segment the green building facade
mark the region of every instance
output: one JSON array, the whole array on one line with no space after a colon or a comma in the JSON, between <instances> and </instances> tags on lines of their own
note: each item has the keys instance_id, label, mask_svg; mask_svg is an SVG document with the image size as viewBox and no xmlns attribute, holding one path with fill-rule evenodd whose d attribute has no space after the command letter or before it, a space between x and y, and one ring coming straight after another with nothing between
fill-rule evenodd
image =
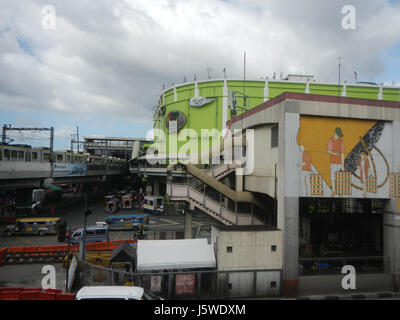
<instances>
[{"instance_id":1,"label":"green building facade","mask_svg":"<svg viewBox=\"0 0 400 320\"><path fill-rule=\"evenodd\" d=\"M190 140L186 129L193 129L197 137L201 137L201 130L207 129L220 131L227 127L227 123L231 117L230 107L232 103L230 97L230 92L234 92L236 96L236 116L286 92L291 92L335 96L344 96L352 98L393 101L400 101L400 88L391 86L360 84L343 85L318 83L311 81L267 80L235 80L223 79L221 80L210 80L179 84L164 90L160 96L154 115L154 121L153 128L165 133L164 138L155 138L155 142L165 143L165 153L170 154L173 149L169 142L177 139L177 151ZM178 117L182 119L178 120L177 137L169 132L168 119L174 120ZM189 100L201 97L213 100L201 106L192 106ZM201 153L210 146L200 142L201 138L197 138L198 149ZM212 144L211 137L208 144Z\"/></svg>"}]
</instances>

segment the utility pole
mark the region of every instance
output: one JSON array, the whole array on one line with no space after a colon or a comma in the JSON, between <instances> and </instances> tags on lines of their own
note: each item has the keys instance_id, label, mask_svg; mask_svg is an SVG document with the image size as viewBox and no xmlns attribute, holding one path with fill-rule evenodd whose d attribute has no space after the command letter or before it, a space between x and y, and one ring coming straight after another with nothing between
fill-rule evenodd
<instances>
[{"instance_id":1,"label":"utility pole","mask_svg":"<svg viewBox=\"0 0 400 320\"><path fill-rule=\"evenodd\" d=\"M85 203L84 220L83 236L82 240L83 244L82 245L82 260L85 261L86 249L86 233L87 219L92 213L92 211L87 209L87 195L85 195Z\"/></svg>"},{"instance_id":2,"label":"utility pole","mask_svg":"<svg viewBox=\"0 0 400 320\"><path fill-rule=\"evenodd\" d=\"M2 128L2 143L5 144L7 139L6 134L7 131L50 131L50 152L52 156L54 141L54 127L46 128L32 128L28 127L24 128L25 127L19 128L12 127L10 124L4 124Z\"/></svg>"},{"instance_id":3,"label":"utility pole","mask_svg":"<svg viewBox=\"0 0 400 320\"><path fill-rule=\"evenodd\" d=\"M76 134L71 134L71 150L73 153L73 145L76 144L77 144L77 152L79 152L80 148L79 150L79 145L82 144L84 145L86 142L84 141L80 141L79 138L79 129L77 125L77 130Z\"/></svg>"},{"instance_id":4,"label":"utility pole","mask_svg":"<svg viewBox=\"0 0 400 320\"><path fill-rule=\"evenodd\" d=\"M341 58L339 55L339 63L338 70L339 68L338 73L338 96L340 96L340 91L341 75Z\"/></svg>"},{"instance_id":5,"label":"utility pole","mask_svg":"<svg viewBox=\"0 0 400 320\"><path fill-rule=\"evenodd\" d=\"M79 129L77 125L77 151L79 154Z\"/></svg>"},{"instance_id":6,"label":"utility pole","mask_svg":"<svg viewBox=\"0 0 400 320\"><path fill-rule=\"evenodd\" d=\"M54 127L51 127L50 130L50 174L51 172L50 177L53 177L53 169L54 171L53 164L54 158L53 154L54 150Z\"/></svg>"}]
</instances>

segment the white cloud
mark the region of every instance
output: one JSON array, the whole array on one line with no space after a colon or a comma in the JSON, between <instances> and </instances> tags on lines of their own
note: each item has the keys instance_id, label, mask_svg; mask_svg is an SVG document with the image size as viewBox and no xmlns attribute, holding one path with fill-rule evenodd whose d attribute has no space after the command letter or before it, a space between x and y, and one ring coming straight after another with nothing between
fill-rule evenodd
<instances>
[{"instance_id":1,"label":"white cloud","mask_svg":"<svg viewBox=\"0 0 400 320\"><path fill-rule=\"evenodd\" d=\"M342 56L342 79L353 80L353 70L366 80L373 80L385 71L381 57L383 52L400 41L400 8L383 0L331 1L309 0L300 1L244 0L223 1L215 0L150 1L146 0L60 1L35 0L30 2L10 1L3 5L0 15L0 110L17 111L57 112L83 119L94 119L100 114L107 117L122 117L132 122L152 124L151 111L157 100L162 84L169 86L174 82L180 83L183 79L192 80L195 73L198 79L206 79L208 67L212 67L211 76L221 78L223 67L227 68L228 77L242 78L244 50L247 58L247 78L257 79L275 73L301 73L314 74L319 81L337 82L337 57ZM341 27L341 7L347 4L355 5L357 12L357 30L348 32ZM50 2L55 6L57 15L57 30L44 30L41 25L41 7ZM17 39L28 44L33 56L19 46Z\"/></svg>"}]
</instances>

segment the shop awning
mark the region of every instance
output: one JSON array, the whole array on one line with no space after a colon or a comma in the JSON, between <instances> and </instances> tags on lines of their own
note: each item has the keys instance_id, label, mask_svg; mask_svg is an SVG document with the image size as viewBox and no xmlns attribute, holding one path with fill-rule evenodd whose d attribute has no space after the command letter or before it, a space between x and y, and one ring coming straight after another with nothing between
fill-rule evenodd
<instances>
[{"instance_id":1,"label":"shop awning","mask_svg":"<svg viewBox=\"0 0 400 320\"><path fill-rule=\"evenodd\" d=\"M206 239L186 239L184 240L139 240L137 244L137 271L155 271L176 269L180 270L185 269L216 268L216 261L213 246L209 245Z\"/></svg>"}]
</instances>

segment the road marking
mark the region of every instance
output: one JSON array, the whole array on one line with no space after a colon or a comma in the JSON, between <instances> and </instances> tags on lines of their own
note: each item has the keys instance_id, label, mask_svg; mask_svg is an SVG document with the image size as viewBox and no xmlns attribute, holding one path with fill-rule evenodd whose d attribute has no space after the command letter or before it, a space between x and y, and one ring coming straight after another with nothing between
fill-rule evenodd
<instances>
[{"instance_id":1,"label":"road marking","mask_svg":"<svg viewBox=\"0 0 400 320\"><path fill-rule=\"evenodd\" d=\"M115 239L113 240L118 240L118 239L120 236L122 231L119 231Z\"/></svg>"},{"instance_id":2,"label":"road marking","mask_svg":"<svg viewBox=\"0 0 400 320\"><path fill-rule=\"evenodd\" d=\"M169 222L167 223L174 225L179 225L180 223L172 221L165 219L161 219L161 218L159 219L165 222Z\"/></svg>"},{"instance_id":3,"label":"road marking","mask_svg":"<svg viewBox=\"0 0 400 320\"><path fill-rule=\"evenodd\" d=\"M26 243L34 245L34 243L29 240L27 240L21 237L17 236L18 239Z\"/></svg>"}]
</instances>

